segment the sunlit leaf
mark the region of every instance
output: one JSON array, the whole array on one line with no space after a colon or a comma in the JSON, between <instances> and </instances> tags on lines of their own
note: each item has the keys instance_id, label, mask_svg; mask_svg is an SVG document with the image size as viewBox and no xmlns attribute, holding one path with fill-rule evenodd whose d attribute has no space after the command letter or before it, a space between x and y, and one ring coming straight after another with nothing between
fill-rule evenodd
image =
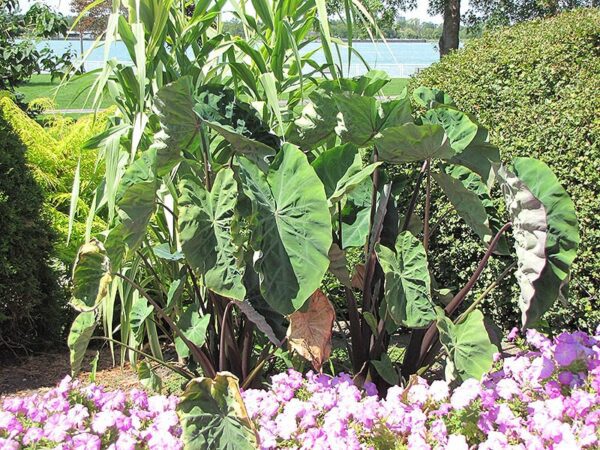
<instances>
[{"instance_id":1,"label":"sunlit leaf","mask_svg":"<svg viewBox=\"0 0 600 450\"><path fill-rule=\"evenodd\" d=\"M451 147L443 128L439 125L435 124L430 124L416 125L412 123L408 123L400 126L391 127L384 130L375 138L374 142L377 147L380 158L386 162L397 163L401 163L419 161L423 161L430 158L439 159L448 159L454 156L455 152Z\"/></svg>"},{"instance_id":2,"label":"sunlit leaf","mask_svg":"<svg viewBox=\"0 0 600 450\"><path fill-rule=\"evenodd\" d=\"M177 326L189 341L198 347L200 347L205 343L207 328L210 321L210 315L201 316L198 311L196 305L189 305L184 311L177 322ZM181 358L187 358L190 354L190 350L184 341L178 335L175 339L175 346L177 353Z\"/></svg>"},{"instance_id":3,"label":"sunlit leaf","mask_svg":"<svg viewBox=\"0 0 600 450\"><path fill-rule=\"evenodd\" d=\"M79 372L90 340L96 328L96 321L95 314L92 310L88 312L84 312L79 314L72 323L67 342L70 352L70 360L72 376L76 376Z\"/></svg>"},{"instance_id":4,"label":"sunlit leaf","mask_svg":"<svg viewBox=\"0 0 600 450\"><path fill-rule=\"evenodd\" d=\"M280 313L288 314L300 308L319 285L329 265L328 252L332 242L331 218L323 186L304 154L296 147L286 143L271 165L266 175L256 165L244 158L239 158L239 173L244 191L251 200L253 212L250 225L252 246L255 251L254 269L260 274L260 289L265 300Z\"/></svg>"},{"instance_id":5,"label":"sunlit leaf","mask_svg":"<svg viewBox=\"0 0 600 450\"><path fill-rule=\"evenodd\" d=\"M95 239L93 239L88 243L83 245L79 250L73 272L73 292L70 303L77 311L90 311L96 308L108 293L108 287L111 281L110 268L110 262L103 244Z\"/></svg>"},{"instance_id":6,"label":"sunlit leaf","mask_svg":"<svg viewBox=\"0 0 600 450\"><path fill-rule=\"evenodd\" d=\"M239 390L238 379L233 375L227 372L219 372L214 379L201 377L190 381L185 390L177 407L177 412L180 417L183 434L182 438L186 449L193 449L252 450L258 447L257 435L247 412Z\"/></svg>"}]
</instances>

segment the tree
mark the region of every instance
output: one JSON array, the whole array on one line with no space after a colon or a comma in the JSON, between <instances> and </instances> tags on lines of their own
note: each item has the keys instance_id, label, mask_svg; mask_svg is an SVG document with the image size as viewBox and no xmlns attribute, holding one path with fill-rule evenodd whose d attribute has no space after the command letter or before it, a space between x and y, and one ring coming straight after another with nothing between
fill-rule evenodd
<instances>
[{"instance_id":1,"label":"tree","mask_svg":"<svg viewBox=\"0 0 600 450\"><path fill-rule=\"evenodd\" d=\"M70 53L57 57L48 49L38 50L36 43L40 39L59 35L65 35L67 31L67 21L63 15L55 12L45 5L36 3L23 15L17 9L18 3L14 0L0 0L0 54L0 90L11 90L29 79L33 73L43 70L60 71L70 64Z\"/></svg>"},{"instance_id":2,"label":"tree","mask_svg":"<svg viewBox=\"0 0 600 450\"><path fill-rule=\"evenodd\" d=\"M600 6L600 0L471 0L469 3L469 10L465 16L464 21L467 26L472 29L479 29L485 27L505 26L532 19L554 16L564 11L579 8L592 7L596 7Z\"/></svg>"},{"instance_id":3,"label":"tree","mask_svg":"<svg viewBox=\"0 0 600 450\"><path fill-rule=\"evenodd\" d=\"M112 11L112 0L105 0L86 11L86 10L95 0L71 0L71 10L78 18L83 12L83 16L79 21L77 25L77 30L81 33L90 33L94 35L100 35L107 29L108 18ZM123 14L126 14L126 9L121 6L120 9Z\"/></svg>"}]
</instances>

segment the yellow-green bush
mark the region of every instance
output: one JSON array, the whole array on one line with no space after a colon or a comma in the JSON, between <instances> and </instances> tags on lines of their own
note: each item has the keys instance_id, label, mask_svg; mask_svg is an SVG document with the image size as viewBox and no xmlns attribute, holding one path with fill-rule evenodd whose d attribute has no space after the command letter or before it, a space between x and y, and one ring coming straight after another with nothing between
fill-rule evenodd
<instances>
[{"instance_id":1,"label":"yellow-green bush","mask_svg":"<svg viewBox=\"0 0 600 450\"><path fill-rule=\"evenodd\" d=\"M573 328L593 329L600 321L600 303L598 299L600 270L600 9L587 9L565 13L554 18L533 21L488 33L424 71L411 81L412 86L423 85L442 89L453 97L459 109L471 113L491 131L491 141L499 146L505 160L518 156L530 156L541 159L551 167L574 200L580 222L582 241L572 274L571 288L568 305L557 304L547 318L554 329ZM476 240L464 239L468 232L457 218L447 217L438 230L435 270L442 274L441 279L446 285L461 286L472 272L482 251ZM518 296L515 279L507 279L492 295L486 306L499 322L510 326L511 311ZM492 281L505 265L500 259L484 275L483 285Z\"/></svg>"},{"instance_id":2,"label":"yellow-green bush","mask_svg":"<svg viewBox=\"0 0 600 450\"><path fill-rule=\"evenodd\" d=\"M87 115L76 120L61 118L49 122L47 127L43 127L28 116L8 98L0 98L0 112L27 149L27 160L36 180L44 190L44 213L57 233L53 253L66 267L70 267L74 259L77 249L83 240L85 231L85 221L93 193L102 172L102 167L96 167L97 154L95 150L83 149L83 143L106 128L108 113L104 112L97 115ZM75 173L79 160L81 184L77 213L70 242L67 246L70 201Z\"/></svg>"}]
</instances>

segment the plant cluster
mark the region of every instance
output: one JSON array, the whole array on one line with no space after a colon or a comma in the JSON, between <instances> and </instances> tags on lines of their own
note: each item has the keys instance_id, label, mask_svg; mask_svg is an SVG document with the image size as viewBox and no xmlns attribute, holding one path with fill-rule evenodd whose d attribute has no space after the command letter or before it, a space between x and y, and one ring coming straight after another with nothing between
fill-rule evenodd
<instances>
[{"instance_id":1,"label":"plant cluster","mask_svg":"<svg viewBox=\"0 0 600 450\"><path fill-rule=\"evenodd\" d=\"M351 449L440 449L465 450L474 448L491 450L512 448L555 449L597 448L600 417L600 333L590 336L580 332L561 334L552 340L530 329L522 339L515 329L510 335L522 349L519 353L496 362L495 368L480 381L471 379L454 388L439 380L429 383L418 377L412 378L406 387L391 387L384 398L378 398L375 386L369 383L361 390L355 386L350 376L343 374L334 377L310 372L305 376L293 370L274 376L269 390L247 390L242 395L249 415L258 431L261 449L289 448L310 449L346 448Z\"/></svg>"},{"instance_id":2,"label":"plant cluster","mask_svg":"<svg viewBox=\"0 0 600 450\"><path fill-rule=\"evenodd\" d=\"M599 320L598 295L600 272L600 227L597 218L600 207L600 181L598 167L600 156L600 125L598 121L600 98L597 94L600 84L600 56L598 49L600 34L600 13L597 8L572 11L548 19L531 21L491 32L422 72L411 83L410 89L425 85L442 89L454 98L458 108L472 115L490 130L490 141L498 146L504 159L522 156L537 157L552 169L573 200L578 214L582 240L571 276L569 303L557 302L546 317L548 330L577 329L592 331ZM476 266L480 247L475 236L460 221L456 215L449 214L440 225L439 239L432 240L433 257L432 264L437 270L441 281L447 286L459 286L465 283ZM483 305L484 311L509 329L515 324L514 309L520 295L513 276L503 281ZM481 276L488 284L503 271L505 266L502 260L496 260ZM444 208L445 199L435 201L435 209ZM482 283L477 289L480 293L486 287Z\"/></svg>"},{"instance_id":3,"label":"plant cluster","mask_svg":"<svg viewBox=\"0 0 600 450\"><path fill-rule=\"evenodd\" d=\"M0 409L0 448L6 450L52 448L64 450L73 449L98 450L102 449L119 450L132 450L143 448L154 450L180 450L183 446L180 438L181 430L175 409L179 399L175 396L149 395L144 391L134 389L126 392L121 390L109 391L95 384L84 384L67 376L57 387L45 393L24 397L5 398Z\"/></svg>"}]
</instances>

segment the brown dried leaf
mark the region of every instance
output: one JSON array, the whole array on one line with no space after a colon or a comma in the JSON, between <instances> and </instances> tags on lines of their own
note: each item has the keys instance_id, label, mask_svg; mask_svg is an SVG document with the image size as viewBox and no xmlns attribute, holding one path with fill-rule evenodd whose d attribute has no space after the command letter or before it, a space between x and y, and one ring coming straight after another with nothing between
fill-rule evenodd
<instances>
[{"instance_id":1,"label":"brown dried leaf","mask_svg":"<svg viewBox=\"0 0 600 450\"><path fill-rule=\"evenodd\" d=\"M323 364L329 357L331 353L331 341L333 324L335 317L335 311L333 306L326 296L320 290L316 290L309 300L308 308L305 312L299 311L292 313L289 317L290 323L287 334L288 343L290 348L312 363L315 370L320 371Z\"/></svg>"}]
</instances>

